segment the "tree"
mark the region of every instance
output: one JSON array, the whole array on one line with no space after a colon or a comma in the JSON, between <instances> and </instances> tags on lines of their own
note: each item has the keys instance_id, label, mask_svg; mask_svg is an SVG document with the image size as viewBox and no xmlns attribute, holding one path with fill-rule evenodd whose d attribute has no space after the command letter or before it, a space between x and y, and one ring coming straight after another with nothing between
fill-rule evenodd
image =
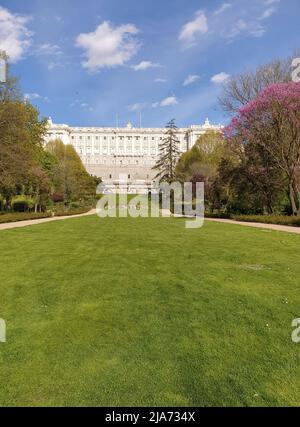
<instances>
[{"instance_id":1,"label":"tree","mask_svg":"<svg viewBox=\"0 0 300 427\"><path fill-rule=\"evenodd\" d=\"M179 155L179 141L177 137L177 132L178 128L175 124L175 120L173 119L167 123L166 128L165 136L162 141L159 147L159 158L155 165L152 169L160 170L159 171L155 178L160 178L161 181L166 181L170 183L175 180L175 169L176 165Z\"/></svg>"},{"instance_id":2,"label":"tree","mask_svg":"<svg viewBox=\"0 0 300 427\"><path fill-rule=\"evenodd\" d=\"M299 181L300 159L300 83L290 82L288 83L276 84L268 86L252 101L240 109L236 117L233 118L230 124L225 131L226 138L230 144L237 146L240 151L252 151L256 153L260 152L260 157L265 156L265 165L268 161L269 168L274 171L279 170L286 178L288 194L292 211L294 215L300 215L300 190Z\"/></svg>"},{"instance_id":3,"label":"tree","mask_svg":"<svg viewBox=\"0 0 300 427\"><path fill-rule=\"evenodd\" d=\"M28 178L33 170L39 163L39 158L42 148L43 139L45 132L45 121L40 121L38 111L32 106L20 100L15 100L5 99L0 102L0 193L6 198L6 207L10 210L11 200L12 196L24 185L28 182Z\"/></svg>"},{"instance_id":4,"label":"tree","mask_svg":"<svg viewBox=\"0 0 300 427\"><path fill-rule=\"evenodd\" d=\"M5 51L0 51L0 58L5 60L6 64L6 82L4 83L0 83L0 102L6 100L12 100L21 99L21 93L19 88L18 81L16 77L10 75L10 71L9 58Z\"/></svg>"},{"instance_id":5,"label":"tree","mask_svg":"<svg viewBox=\"0 0 300 427\"><path fill-rule=\"evenodd\" d=\"M67 204L73 201L78 201L87 199L96 195L96 184L95 179L88 174L80 158L72 145L66 145L60 140L53 140L48 143L46 147L47 151L55 158L55 162L51 165L52 171L54 191L57 196L61 195L62 200Z\"/></svg>"},{"instance_id":6,"label":"tree","mask_svg":"<svg viewBox=\"0 0 300 427\"><path fill-rule=\"evenodd\" d=\"M224 87L223 93L219 100L222 107L226 112L232 115L238 112L241 107L247 104L252 100L266 87L271 84L283 83L291 81L291 66L293 58L300 55L295 52L295 55L286 59L279 59L258 67L256 71L252 72L252 71L240 74L229 81Z\"/></svg>"},{"instance_id":7,"label":"tree","mask_svg":"<svg viewBox=\"0 0 300 427\"><path fill-rule=\"evenodd\" d=\"M224 140L222 135L218 132L212 131L208 131L199 138L194 146L185 153L182 154L176 166L176 170L175 170L177 179L183 182L193 182L193 192L195 194L196 182L205 182L205 190L206 204L212 207L213 205L213 198L212 187L217 175L218 167L224 151Z\"/></svg>"}]
</instances>

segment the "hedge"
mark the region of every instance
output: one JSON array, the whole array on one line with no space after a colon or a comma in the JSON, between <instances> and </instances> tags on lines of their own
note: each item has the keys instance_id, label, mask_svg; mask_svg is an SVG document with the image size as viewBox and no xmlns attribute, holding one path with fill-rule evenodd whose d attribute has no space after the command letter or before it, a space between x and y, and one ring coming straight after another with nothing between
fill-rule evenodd
<instances>
[{"instance_id":1,"label":"hedge","mask_svg":"<svg viewBox=\"0 0 300 427\"><path fill-rule=\"evenodd\" d=\"M215 213L213 214L209 213L205 213L205 218L226 219L231 219L236 221L247 222L261 223L270 224L284 225L289 226L300 227L300 217L291 216L277 215L242 215L223 213Z\"/></svg>"},{"instance_id":2,"label":"hedge","mask_svg":"<svg viewBox=\"0 0 300 427\"><path fill-rule=\"evenodd\" d=\"M1 213L0 216L0 224L7 223L39 219L53 217L52 212L32 213L17 212L13 212L11 213ZM67 211L63 211L55 212L54 215L55 217L68 216L77 215L89 212L92 208L83 208L81 209L71 210Z\"/></svg>"},{"instance_id":3,"label":"hedge","mask_svg":"<svg viewBox=\"0 0 300 427\"><path fill-rule=\"evenodd\" d=\"M89 207L87 208L75 209L74 209L66 211L61 211L55 212L55 216L59 216L57 217L64 216L69 216L83 214L88 212L93 208Z\"/></svg>"},{"instance_id":4,"label":"hedge","mask_svg":"<svg viewBox=\"0 0 300 427\"><path fill-rule=\"evenodd\" d=\"M248 222L253 222L271 224L284 225L289 226L300 227L300 217L291 216L275 215L232 215L231 218L237 221Z\"/></svg>"},{"instance_id":5,"label":"hedge","mask_svg":"<svg viewBox=\"0 0 300 427\"><path fill-rule=\"evenodd\" d=\"M232 216L228 213L209 213L205 212L205 218L210 218L215 219L213 218L220 219L232 219Z\"/></svg>"},{"instance_id":6,"label":"hedge","mask_svg":"<svg viewBox=\"0 0 300 427\"><path fill-rule=\"evenodd\" d=\"M38 219L51 217L53 215L49 212L45 213L46 212L40 213L31 213L17 212L15 213L5 213L0 215L0 223L8 223L21 221Z\"/></svg>"}]
</instances>

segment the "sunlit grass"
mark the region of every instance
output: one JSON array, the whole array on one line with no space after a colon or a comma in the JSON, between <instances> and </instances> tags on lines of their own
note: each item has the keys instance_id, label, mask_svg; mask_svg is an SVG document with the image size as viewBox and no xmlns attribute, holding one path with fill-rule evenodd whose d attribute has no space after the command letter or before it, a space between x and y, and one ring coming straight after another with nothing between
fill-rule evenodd
<instances>
[{"instance_id":1,"label":"sunlit grass","mask_svg":"<svg viewBox=\"0 0 300 427\"><path fill-rule=\"evenodd\" d=\"M299 236L208 222L202 229L186 230L184 219L148 219L116 218L99 219L95 216L74 219L0 232L0 317L7 322L7 344L0 343L0 405L195 405L299 405L300 363L300 346L291 342L292 320L300 315L300 289Z\"/></svg>"}]
</instances>

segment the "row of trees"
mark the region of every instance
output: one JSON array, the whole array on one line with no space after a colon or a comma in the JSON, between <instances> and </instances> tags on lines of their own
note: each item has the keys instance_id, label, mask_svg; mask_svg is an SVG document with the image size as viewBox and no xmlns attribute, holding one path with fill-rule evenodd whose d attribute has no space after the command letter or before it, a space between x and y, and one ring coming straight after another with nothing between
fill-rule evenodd
<instances>
[{"instance_id":1,"label":"row of trees","mask_svg":"<svg viewBox=\"0 0 300 427\"><path fill-rule=\"evenodd\" d=\"M54 203L60 202L65 207L73 206L71 204L83 205L95 196L97 182L86 171L79 157L72 146L66 146L60 141L52 141L45 148L44 141L46 130L46 120L39 117L39 112L27 101L25 102L20 92L16 79L8 74L6 84L0 84L0 202L1 210L12 210L14 201L19 205L28 206L36 211L44 210L52 207Z\"/></svg>"},{"instance_id":2,"label":"row of trees","mask_svg":"<svg viewBox=\"0 0 300 427\"><path fill-rule=\"evenodd\" d=\"M165 139L162 145L160 160L155 167L160 171L158 175L162 179L171 182L175 180L194 182L205 181L206 209L232 213L284 213L300 216L300 83L291 81L291 68L292 58L272 62L259 68L254 72L242 74L233 79L225 86L220 102L223 108L232 118L222 134L214 132L208 132L199 138L195 145L178 159L176 133L176 128L173 121L169 124ZM173 166L176 155L178 161L175 168Z\"/></svg>"}]
</instances>

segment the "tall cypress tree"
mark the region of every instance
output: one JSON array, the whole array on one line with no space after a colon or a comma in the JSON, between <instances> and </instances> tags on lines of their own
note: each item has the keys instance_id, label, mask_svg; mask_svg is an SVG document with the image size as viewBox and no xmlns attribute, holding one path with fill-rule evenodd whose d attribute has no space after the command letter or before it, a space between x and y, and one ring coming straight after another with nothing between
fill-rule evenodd
<instances>
[{"instance_id":1,"label":"tall cypress tree","mask_svg":"<svg viewBox=\"0 0 300 427\"><path fill-rule=\"evenodd\" d=\"M155 177L155 179L158 178L162 181L173 182L175 179L175 168L180 154L179 147L179 141L177 137L178 128L175 124L175 120L173 119L167 123L166 128L165 135L159 147L159 158L156 163L152 169L158 170L159 171Z\"/></svg>"}]
</instances>

